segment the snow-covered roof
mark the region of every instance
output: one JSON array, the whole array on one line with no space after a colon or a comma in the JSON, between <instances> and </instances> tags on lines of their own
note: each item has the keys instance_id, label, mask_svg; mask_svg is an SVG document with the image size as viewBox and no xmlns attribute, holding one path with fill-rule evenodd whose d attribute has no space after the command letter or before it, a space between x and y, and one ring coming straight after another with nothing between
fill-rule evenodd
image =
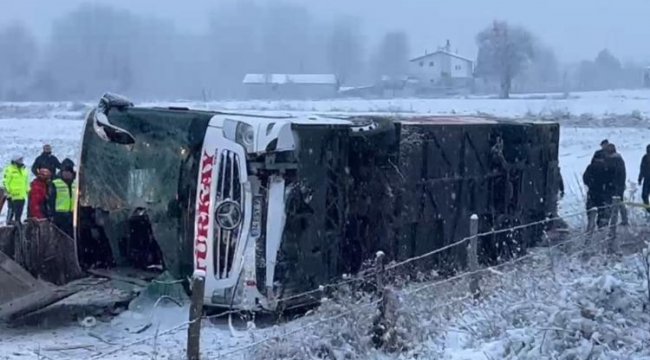
<instances>
[{"instance_id":1,"label":"snow-covered roof","mask_svg":"<svg viewBox=\"0 0 650 360\"><path fill-rule=\"evenodd\" d=\"M440 50L415 58L409 61L412 62L419 61L430 57L436 55L440 55L440 54L449 56L453 57L469 62L473 63L473 60L454 53L444 50Z\"/></svg>"},{"instance_id":2,"label":"snow-covered roof","mask_svg":"<svg viewBox=\"0 0 650 360\"><path fill-rule=\"evenodd\" d=\"M287 84L291 83L296 84L331 85L335 85L338 83L337 78L334 74L246 74L243 80L243 84Z\"/></svg>"}]
</instances>

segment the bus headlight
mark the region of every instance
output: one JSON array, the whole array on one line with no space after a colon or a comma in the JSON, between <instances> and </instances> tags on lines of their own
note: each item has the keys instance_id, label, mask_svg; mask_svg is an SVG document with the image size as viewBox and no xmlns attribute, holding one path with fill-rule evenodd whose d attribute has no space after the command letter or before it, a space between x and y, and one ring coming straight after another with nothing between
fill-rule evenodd
<instances>
[{"instance_id":1,"label":"bus headlight","mask_svg":"<svg viewBox=\"0 0 650 360\"><path fill-rule=\"evenodd\" d=\"M254 152L254 147L255 135L254 130L252 126L246 123L229 119L224 121L223 133L225 138L229 139L236 142L245 148L246 152L250 153Z\"/></svg>"},{"instance_id":2,"label":"bus headlight","mask_svg":"<svg viewBox=\"0 0 650 360\"><path fill-rule=\"evenodd\" d=\"M252 126L242 122L237 123L236 135L236 139L235 141L246 148L247 152L253 152L254 142L254 131Z\"/></svg>"}]
</instances>

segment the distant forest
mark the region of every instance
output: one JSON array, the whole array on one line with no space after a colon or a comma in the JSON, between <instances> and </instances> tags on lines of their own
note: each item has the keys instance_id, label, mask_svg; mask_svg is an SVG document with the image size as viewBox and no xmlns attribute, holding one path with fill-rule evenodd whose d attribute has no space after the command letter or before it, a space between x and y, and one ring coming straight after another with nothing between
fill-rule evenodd
<instances>
[{"instance_id":1,"label":"distant forest","mask_svg":"<svg viewBox=\"0 0 650 360\"><path fill-rule=\"evenodd\" d=\"M0 100L11 101L36 100L92 100L106 91L123 93L140 100L197 99L229 99L242 98L244 94L241 83L245 73L332 73L337 75L342 85L349 86L372 84L384 75L407 76L409 56L421 54L410 48L408 34L398 29L379 36L380 42L369 43L360 22L355 17L342 17L326 22L317 19L303 6L279 2L260 4L250 1L222 1L209 16L209 29L203 34L188 34L176 29L171 21L138 14L105 5L89 4L83 5L54 22L49 38L42 43L36 40L30 29L20 23L9 24L0 29ZM554 55L551 44L544 44L511 81L513 91L580 90L593 90L641 86L642 66L638 64L624 64L606 49L592 59L573 65L560 65Z\"/></svg>"}]
</instances>

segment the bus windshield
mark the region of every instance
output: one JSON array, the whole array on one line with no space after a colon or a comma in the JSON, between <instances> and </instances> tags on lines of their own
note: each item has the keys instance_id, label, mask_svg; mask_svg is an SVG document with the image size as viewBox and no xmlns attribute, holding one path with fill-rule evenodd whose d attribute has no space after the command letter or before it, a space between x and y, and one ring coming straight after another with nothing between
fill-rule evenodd
<instances>
[{"instance_id":1,"label":"bus windshield","mask_svg":"<svg viewBox=\"0 0 650 360\"><path fill-rule=\"evenodd\" d=\"M150 225L149 233L161 251L163 266L175 276L182 276L191 270L194 207L193 202L196 192L198 168L202 145L209 121L212 115L208 113L170 110L128 108L124 110L111 109L108 117L111 123L128 131L135 139L135 144L123 145L106 141L96 134L90 121L86 126L83 141L79 181L79 215L87 218L81 225L91 223L102 229L100 238L104 238L104 247L110 250L114 265L142 265L133 263L133 252L148 252L146 248L133 250L134 243L127 240L134 215L142 216ZM79 229L80 247L89 246L99 241L90 229ZM87 265L92 266L94 261L88 260ZM145 259L152 254L144 254Z\"/></svg>"}]
</instances>

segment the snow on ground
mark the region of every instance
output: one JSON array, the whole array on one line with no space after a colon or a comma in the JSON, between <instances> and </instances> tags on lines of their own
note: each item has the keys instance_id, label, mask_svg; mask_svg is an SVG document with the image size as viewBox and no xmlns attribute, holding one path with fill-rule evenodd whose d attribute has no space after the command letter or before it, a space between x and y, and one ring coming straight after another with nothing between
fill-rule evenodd
<instances>
[{"instance_id":1,"label":"snow on ground","mask_svg":"<svg viewBox=\"0 0 650 360\"><path fill-rule=\"evenodd\" d=\"M328 112L366 112L389 113L446 114L463 114L467 115L486 114L504 117L564 116L568 115L600 118L612 115L633 115L644 118L650 117L650 90L621 90L614 91L571 94L568 100L557 94L546 94L518 96L506 100L483 97L448 98L440 99L399 99L383 100L341 99L322 101L228 101L203 103L185 102L186 106L210 109L250 110L299 111Z\"/></svg>"},{"instance_id":2,"label":"snow on ground","mask_svg":"<svg viewBox=\"0 0 650 360\"><path fill-rule=\"evenodd\" d=\"M261 320L256 328L246 329L246 324L240 322L231 330L224 319L204 323L202 348L206 357L235 359L314 358L328 354L332 358L389 359L436 358L454 360L494 359L586 359L590 353L593 359L650 359L650 322L646 310L645 284L640 274L638 257L633 254L609 260L598 252L585 260L575 248L568 257L558 253L551 267L545 250L518 265L492 274L484 280L485 301L474 307L466 300L450 305L467 287L463 281L414 293L417 283L399 289L401 327L395 342L406 346L406 353L389 355L370 350L368 333L376 307L362 297L339 295L328 301L314 314L289 323L269 327ZM628 179L635 183L640 159L650 138L650 130L645 123L650 115L650 91L577 94L575 99L561 100L537 97L510 100L474 99L418 100L340 100L324 102L228 102L203 104L193 103L191 107L290 111L408 111L428 113L484 113L513 117L545 112L566 118L569 111L572 115L592 114L578 119L577 126L562 126L559 158L568 193L561 203L562 214L581 211L584 205L580 178L598 144L605 137L616 144L628 164ZM100 321L88 329L76 323L60 327L0 329L0 359L74 359L78 358L133 359L178 359L183 357L186 328L177 326L187 320L187 308L162 305L151 314L130 310L107 322ZM78 158L79 145L86 106L74 103L5 104L0 104L0 164L7 164L12 154L22 154L29 165L38 154L44 142L51 143L59 157ZM607 123L618 127L594 127L594 120L620 115L628 119L632 113L642 126L630 128L615 122ZM151 317L155 326L134 335ZM631 184L629 193L638 201L639 195ZM230 354L241 347L260 342L256 346ZM271 334L280 338L263 342ZM71 346L85 347L71 350L60 350ZM641 210L632 209L637 219ZM578 219L571 224L583 225Z\"/></svg>"},{"instance_id":3,"label":"snow on ground","mask_svg":"<svg viewBox=\"0 0 650 360\"><path fill-rule=\"evenodd\" d=\"M318 315L295 322L295 326L342 313L347 315L302 331L299 336L271 341L252 350L246 355L253 359L308 358L306 354L333 354L336 359L352 358L377 359L433 359L456 360L497 359L650 359L650 313L645 309L648 304L647 283L642 273L639 257L633 255L617 258L608 258L602 255L604 234L597 234L585 248L585 238L576 235L576 240L563 247L536 250L529 258L515 265L504 266L482 275L483 300L476 304L466 298L468 286L466 278L437 286L415 283L395 290L399 298L396 336L393 344L402 350L401 354L380 354L369 346L367 332L371 328L374 306L352 305L349 297L343 297L339 304L322 306Z\"/></svg>"},{"instance_id":4,"label":"snow on ground","mask_svg":"<svg viewBox=\"0 0 650 360\"><path fill-rule=\"evenodd\" d=\"M143 106L182 106L201 109L239 111L311 112L390 113L432 114L441 115L457 114L470 115L484 114L496 116L514 118L518 117L555 118L566 121L569 116L583 122L595 122L610 119L617 114L619 124L623 115L627 118L623 124L644 123L644 119L650 118L650 90L612 90L612 91L572 93L566 100L562 94L541 94L513 95L512 99L504 100L481 96L457 97L438 99L425 99L415 98L370 100L362 99L339 99L306 101L288 100L213 101L205 102L192 101L140 102ZM83 102L0 103L0 118L32 118L81 119L90 107L96 105L98 98ZM617 121L611 121L608 125L617 126Z\"/></svg>"},{"instance_id":5,"label":"snow on ground","mask_svg":"<svg viewBox=\"0 0 650 360\"><path fill-rule=\"evenodd\" d=\"M638 202L640 201L641 191L637 188L636 183L640 168L640 161L646 151L646 147L650 142L650 128L597 128L561 127L560 150L560 163L562 175L565 184L567 197L560 204L563 213L570 213L582 211L586 194L582 181L582 175L591 160L593 154L598 148L601 141L607 139L616 145L618 151L626 161L628 184L627 199Z\"/></svg>"},{"instance_id":6,"label":"snow on ground","mask_svg":"<svg viewBox=\"0 0 650 360\"><path fill-rule=\"evenodd\" d=\"M398 282L394 289L396 296L396 334L390 344L401 352L381 352L372 348L370 332L378 306L367 297L346 287L325 301L316 312L288 323L270 327L260 320L258 328L238 322L237 329L230 329L224 319L215 323L204 321L201 347L204 358L245 360L300 359L432 359L455 360L500 359L650 359L650 334L647 287L639 257L634 254L610 257L603 255L605 233L588 238L577 236L567 246L534 250L527 259L483 273L481 281L482 301L474 304L467 297L467 278L446 282ZM162 306L151 315L128 311L108 322L89 327L73 325L67 327L2 329L0 339L0 359L24 359L37 358L58 360L83 358L96 359L182 359L186 336L185 322L188 309ZM147 323L149 318L154 318L154 325L145 332L133 334Z\"/></svg>"}]
</instances>

